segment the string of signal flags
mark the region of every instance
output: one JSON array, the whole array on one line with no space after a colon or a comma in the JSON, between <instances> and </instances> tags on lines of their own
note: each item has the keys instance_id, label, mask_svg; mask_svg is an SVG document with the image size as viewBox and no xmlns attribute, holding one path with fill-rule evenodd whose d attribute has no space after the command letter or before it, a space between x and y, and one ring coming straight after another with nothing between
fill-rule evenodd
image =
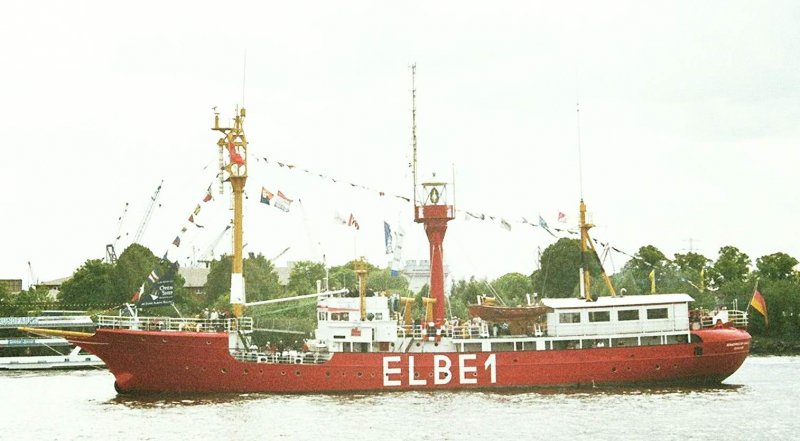
<instances>
[{"instance_id":1,"label":"string of signal flags","mask_svg":"<svg viewBox=\"0 0 800 441\"><path fill-rule=\"evenodd\" d=\"M465 220L472 221L489 221L494 222L507 231L511 231L514 225L525 225L536 228L541 228L554 238L558 239L569 236L577 236L581 233L576 229L557 226L551 227L540 214L537 221L531 221L524 217L519 220L515 221L508 218L469 210L456 209L456 212L462 214ZM380 197L393 197L411 204L411 198L401 195L388 193L384 191L360 184L341 179L303 167L297 165L270 159L263 157L256 157L256 161L294 172L300 172L316 178L336 184L345 185L375 194ZM274 206L288 212L292 200L279 191L277 196L262 186L261 202ZM612 246L608 243L592 238L595 243L601 246L612 250L633 259L642 260L638 257ZM566 214L559 211L557 215L557 222L561 225L569 222ZM650 265L648 262L641 260L646 264ZM353 225L350 221L347 225Z\"/></svg>"},{"instance_id":2,"label":"string of signal flags","mask_svg":"<svg viewBox=\"0 0 800 441\"><path fill-rule=\"evenodd\" d=\"M456 209L456 212L463 215L466 221L490 221L507 231L511 231L514 225L525 225L536 228L541 228L555 239L580 235L578 229L556 226L550 226L540 214L537 221L530 221L525 216L515 221L508 218L470 210ZM271 160L264 156L256 157L256 161L272 166L276 166L294 172L300 172L334 184L345 185L364 191L370 192L380 197L392 197L408 203L412 202L410 197L397 194L393 194L357 183L348 181L292 164L275 160ZM265 187L261 187L260 202L277 208L285 212L289 212L294 201L279 190L274 194ZM197 228L206 228L197 222L203 204L213 199L210 183L200 202L188 216L187 222L176 236L172 243L176 247L180 247L181 237L188 229L188 224L192 224ZM605 242L592 238L593 243L601 246L605 249L609 249L652 267L653 265L634 254L628 253ZM334 220L360 230L360 226L352 213L346 221L337 213ZM557 215L557 223L566 224L568 219L565 213L559 211Z\"/></svg>"}]
</instances>

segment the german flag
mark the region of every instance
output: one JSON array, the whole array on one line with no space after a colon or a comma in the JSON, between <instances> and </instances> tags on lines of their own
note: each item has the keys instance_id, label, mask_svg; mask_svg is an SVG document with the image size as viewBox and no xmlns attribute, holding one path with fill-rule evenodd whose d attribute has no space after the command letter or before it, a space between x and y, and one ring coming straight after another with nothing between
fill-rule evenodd
<instances>
[{"instance_id":1,"label":"german flag","mask_svg":"<svg viewBox=\"0 0 800 441\"><path fill-rule=\"evenodd\" d=\"M768 328L768 319L767 306L764 298L761 293L757 290L755 290L753 296L751 300L750 305L763 316L765 321L765 324Z\"/></svg>"}]
</instances>

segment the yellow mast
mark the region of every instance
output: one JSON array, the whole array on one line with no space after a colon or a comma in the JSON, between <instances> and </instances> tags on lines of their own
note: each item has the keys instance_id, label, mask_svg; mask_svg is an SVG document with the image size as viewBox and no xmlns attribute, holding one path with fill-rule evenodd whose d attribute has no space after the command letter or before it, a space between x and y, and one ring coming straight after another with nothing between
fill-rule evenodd
<instances>
[{"instance_id":1,"label":"yellow mast","mask_svg":"<svg viewBox=\"0 0 800 441\"><path fill-rule=\"evenodd\" d=\"M359 283L360 311L360 317L361 321L366 321L366 277L367 271L364 257L362 257L355 262L355 271L358 277Z\"/></svg>"},{"instance_id":2,"label":"yellow mast","mask_svg":"<svg viewBox=\"0 0 800 441\"><path fill-rule=\"evenodd\" d=\"M587 301L592 301L591 288L591 277L588 268L588 264L587 251L591 250L591 252L598 263L603 277L610 294L612 297L616 297L616 292L610 279L605 272L589 235L589 231L594 225L586 222L586 207L582 198L579 206L580 218L580 222L579 226L581 235L581 262L584 291L584 296Z\"/></svg>"},{"instance_id":3,"label":"yellow mast","mask_svg":"<svg viewBox=\"0 0 800 441\"><path fill-rule=\"evenodd\" d=\"M241 317L243 313L245 300L245 290L243 272L243 193L247 177L247 150L248 146L243 127L243 122L246 115L245 108L240 108L233 122L233 127L219 127L219 113L215 112L215 120L213 130L221 132L223 136L216 142L221 152L226 148L228 152L228 160L223 164L221 172L226 172L232 188L234 209L233 218L234 229L233 234L233 247L230 302L233 308L234 317Z\"/></svg>"}]
</instances>

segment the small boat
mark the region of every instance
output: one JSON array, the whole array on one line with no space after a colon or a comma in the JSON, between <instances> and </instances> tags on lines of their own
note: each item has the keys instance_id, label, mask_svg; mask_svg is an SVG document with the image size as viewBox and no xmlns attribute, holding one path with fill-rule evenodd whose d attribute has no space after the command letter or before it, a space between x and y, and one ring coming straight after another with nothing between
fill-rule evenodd
<instances>
[{"instance_id":1,"label":"small boat","mask_svg":"<svg viewBox=\"0 0 800 441\"><path fill-rule=\"evenodd\" d=\"M39 336L21 332L17 328L24 327L33 327L46 330L55 330L79 332L94 331L95 327L91 317L82 312L62 311L44 311L41 316L23 317L0 317L0 369L7 370L83 369L104 366L104 363L97 356L86 351L70 342L63 336Z\"/></svg>"}]
</instances>

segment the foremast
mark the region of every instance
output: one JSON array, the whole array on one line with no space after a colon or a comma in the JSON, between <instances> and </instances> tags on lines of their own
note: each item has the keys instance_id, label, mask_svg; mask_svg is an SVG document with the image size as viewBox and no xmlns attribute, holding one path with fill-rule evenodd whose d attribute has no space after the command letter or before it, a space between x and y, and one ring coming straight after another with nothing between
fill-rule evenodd
<instances>
[{"instance_id":1,"label":"foremast","mask_svg":"<svg viewBox=\"0 0 800 441\"><path fill-rule=\"evenodd\" d=\"M220 173L227 176L226 180L230 182L233 195L233 230L231 286L230 299L234 316L238 318L243 315L245 300L245 287L243 273L243 197L244 189L247 178L247 150L248 146L243 127L243 122L246 115L246 109L242 108L237 111L232 127L220 127L219 113L215 111L215 118L213 130L221 132L223 136L217 142L221 157L223 157L223 151L227 150L227 161L222 160Z\"/></svg>"}]
</instances>

